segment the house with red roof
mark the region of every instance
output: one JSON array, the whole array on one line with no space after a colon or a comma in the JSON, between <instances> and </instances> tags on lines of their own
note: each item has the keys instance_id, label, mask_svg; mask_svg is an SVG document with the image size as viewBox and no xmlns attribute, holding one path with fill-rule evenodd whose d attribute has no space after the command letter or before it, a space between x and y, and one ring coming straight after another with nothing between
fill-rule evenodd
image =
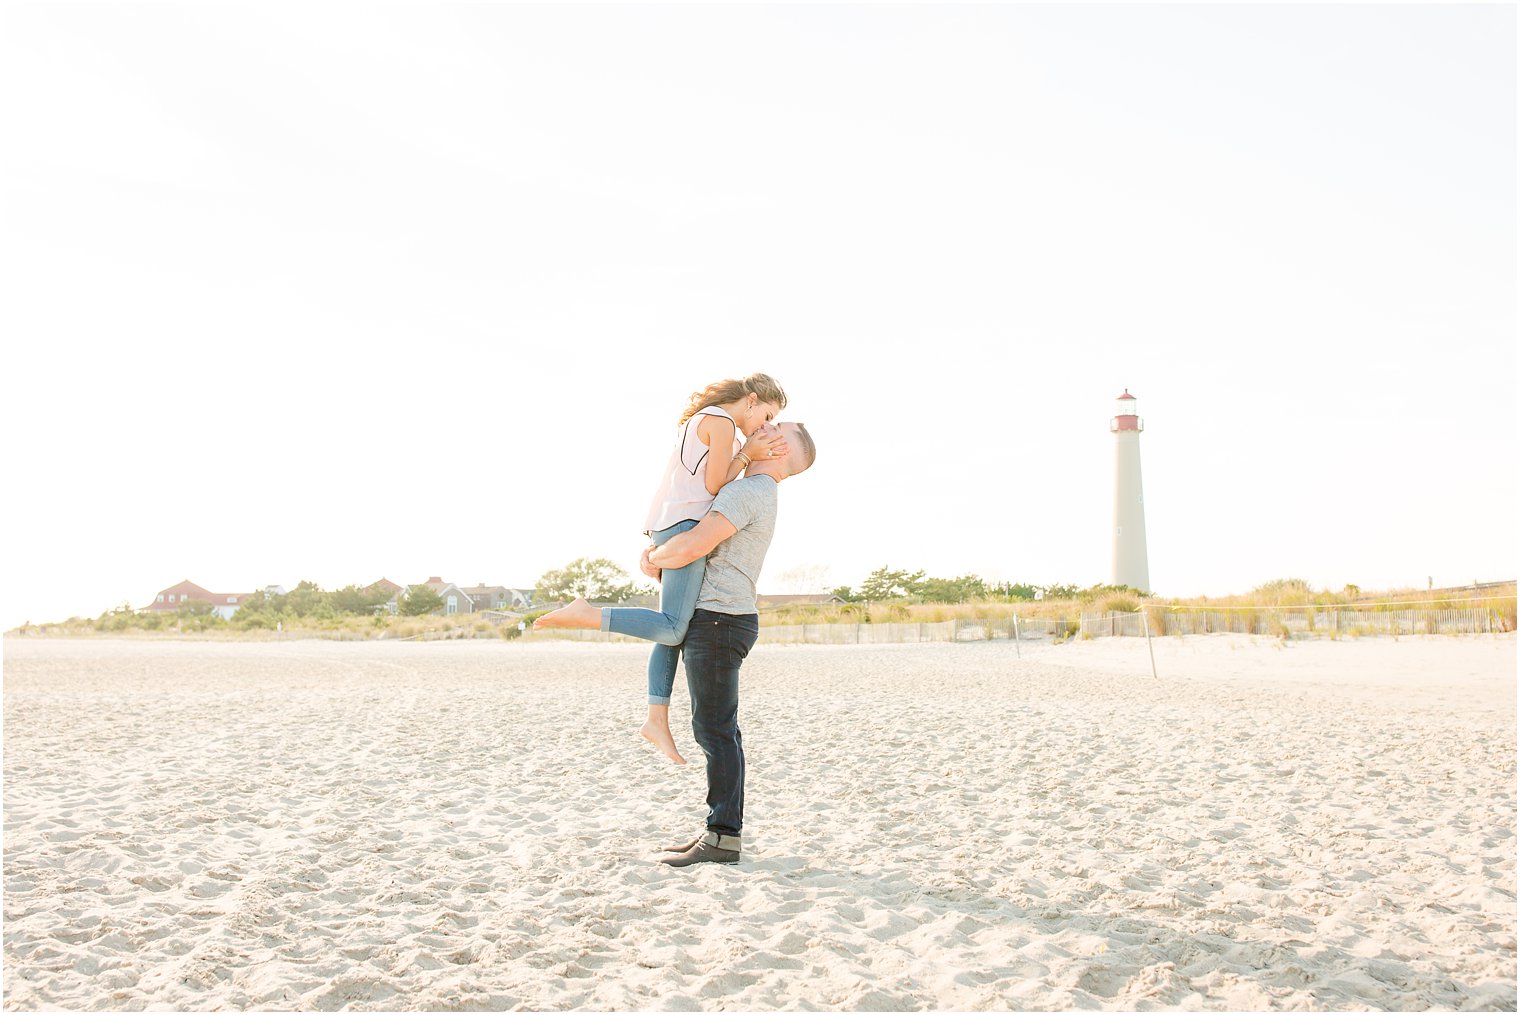
<instances>
[{"instance_id":1,"label":"house with red roof","mask_svg":"<svg viewBox=\"0 0 1520 1015\"><path fill-rule=\"evenodd\" d=\"M405 587L386 578L382 578L365 587L365 591L384 591L393 598L405 592Z\"/></svg>"},{"instance_id":2,"label":"house with red roof","mask_svg":"<svg viewBox=\"0 0 1520 1015\"><path fill-rule=\"evenodd\" d=\"M198 603L210 606L213 612L225 619L230 619L245 601L260 593L213 593L187 579L175 585L158 592L146 609L151 612L173 612Z\"/></svg>"}]
</instances>

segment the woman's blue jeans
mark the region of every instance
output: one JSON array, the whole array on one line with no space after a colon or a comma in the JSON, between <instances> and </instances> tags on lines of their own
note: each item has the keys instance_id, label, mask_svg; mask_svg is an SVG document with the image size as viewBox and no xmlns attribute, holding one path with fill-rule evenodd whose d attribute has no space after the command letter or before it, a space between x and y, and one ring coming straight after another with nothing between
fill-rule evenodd
<instances>
[{"instance_id":1,"label":"woman's blue jeans","mask_svg":"<svg viewBox=\"0 0 1520 1015\"><path fill-rule=\"evenodd\" d=\"M601 620L601 630L657 642L648 663L648 703L669 705L681 649L700 590L705 571L706 558L702 557L679 569L665 569L662 573L659 611L639 608L603 608ZM654 545L659 546L678 534L689 530L699 524L694 520L685 520L650 535Z\"/></svg>"}]
</instances>

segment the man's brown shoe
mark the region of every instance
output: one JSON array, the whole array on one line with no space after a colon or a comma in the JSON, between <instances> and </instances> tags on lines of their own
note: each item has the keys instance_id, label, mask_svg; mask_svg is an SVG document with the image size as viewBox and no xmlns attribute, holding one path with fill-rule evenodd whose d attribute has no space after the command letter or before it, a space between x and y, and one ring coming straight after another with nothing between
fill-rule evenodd
<instances>
[{"instance_id":1,"label":"man's brown shoe","mask_svg":"<svg viewBox=\"0 0 1520 1015\"><path fill-rule=\"evenodd\" d=\"M661 857L659 862L675 867L682 867L703 862L713 862L727 864L737 864L740 859L741 837L722 835L709 831L703 835L689 848L673 856Z\"/></svg>"}]
</instances>

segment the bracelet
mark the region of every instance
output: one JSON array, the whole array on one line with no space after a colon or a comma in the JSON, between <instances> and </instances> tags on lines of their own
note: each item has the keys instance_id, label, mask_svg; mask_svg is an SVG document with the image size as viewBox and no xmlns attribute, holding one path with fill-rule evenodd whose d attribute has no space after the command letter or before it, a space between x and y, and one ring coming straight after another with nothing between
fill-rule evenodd
<instances>
[{"instance_id":1,"label":"bracelet","mask_svg":"<svg viewBox=\"0 0 1520 1015\"><path fill-rule=\"evenodd\" d=\"M744 467L747 468L752 462L748 455L741 451L736 453L734 457L736 459L743 459Z\"/></svg>"}]
</instances>

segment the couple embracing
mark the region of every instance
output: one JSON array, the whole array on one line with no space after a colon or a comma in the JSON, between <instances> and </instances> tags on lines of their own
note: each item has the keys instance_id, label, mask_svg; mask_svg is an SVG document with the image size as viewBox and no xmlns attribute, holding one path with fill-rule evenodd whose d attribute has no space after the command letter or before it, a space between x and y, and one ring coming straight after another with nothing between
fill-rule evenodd
<instances>
[{"instance_id":1,"label":"couple embracing","mask_svg":"<svg viewBox=\"0 0 1520 1015\"><path fill-rule=\"evenodd\" d=\"M759 636L756 583L775 528L778 484L810 467L816 457L815 443L803 424L774 421L786 404L786 395L770 376L755 373L741 380L723 380L693 394L678 422L676 442L645 524L651 543L640 560L641 571L661 582L660 609L594 608L581 598L536 620L534 628L572 627L603 630L657 642L648 665L648 717L640 733L676 763L684 764L669 727L669 706L678 660L684 655L694 738L706 757L708 817L705 832L688 842L666 848L662 863L679 867L701 862L737 863L741 855L745 759L737 719L740 666Z\"/></svg>"}]
</instances>

